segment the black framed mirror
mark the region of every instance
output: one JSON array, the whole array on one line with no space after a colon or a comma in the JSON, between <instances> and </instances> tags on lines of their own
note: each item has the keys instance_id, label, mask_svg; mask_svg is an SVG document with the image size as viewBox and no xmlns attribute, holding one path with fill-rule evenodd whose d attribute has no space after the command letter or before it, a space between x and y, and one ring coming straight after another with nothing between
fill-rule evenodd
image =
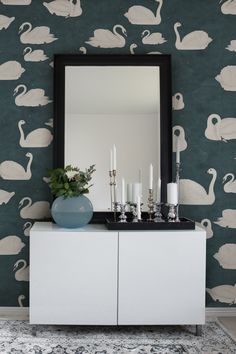
<instances>
[{"instance_id":1,"label":"black framed mirror","mask_svg":"<svg viewBox=\"0 0 236 354\"><path fill-rule=\"evenodd\" d=\"M69 164L77 166L82 170L93 164L97 165L93 180L93 185L88 196L94 207L94 213L93 222L100 222L111 212L109 190L109 156L111 147L115 144L117 151L117 185L117 194L119 199L121 180L123 176L127 182L142 179L144 211L148 192L148 172L149 164L153 163L154 175L154 182L160 175L161 181L161 196L162 202L166 202L166 184L172 180L172 135L171 116L172 108L171 85L171 60L170 55L93 55L57 54L54 58L54 168L63 167Z\"/></svg>"}]
</instances>

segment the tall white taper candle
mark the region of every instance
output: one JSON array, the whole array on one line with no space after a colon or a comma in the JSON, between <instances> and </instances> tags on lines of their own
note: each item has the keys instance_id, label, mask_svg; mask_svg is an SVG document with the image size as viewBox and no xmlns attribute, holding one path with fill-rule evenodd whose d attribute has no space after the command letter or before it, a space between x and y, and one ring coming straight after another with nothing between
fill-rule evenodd
<instances>
[{"instance_id":1,"label":"tall white taper candle","mask_svg":"<svg viewBox=\"0 0 236 354\"><path fill-rule=\"evenodd\" d=\"M114 170L113 169L113 153L111 148L110 153L110 171Z\"/></svg>"},{"instance_id":2,"label":"tall white taper candle","mask_svg":"<svg viewBox=\"0 0 236 354\"><path fill-rule=\"evenodd\" d=\"M180 163L180 151L179 140L179 136L177 136L176 139L176 163Z\"/></svg>"},{"instance_id":3,"label":"tall white taper candle","mask_svg":"<svg viewBox=\"0 0 236 354\"><path fill-rule=\"evenodd\" d=\"M153 166L154 165L150 164L149 171L149 189L153 189Z\"/></svg>"},{"instance_id":4,"label":"tall white taper candle","mask_svg":"<svg viewBox=\"0 0 236 354\"><path fill-rule=\"evenodd\" d=\"M117 166L117 155L116 146L114 143L113 148L113 170L116 170Z\"/></svg>"}]
</instances>

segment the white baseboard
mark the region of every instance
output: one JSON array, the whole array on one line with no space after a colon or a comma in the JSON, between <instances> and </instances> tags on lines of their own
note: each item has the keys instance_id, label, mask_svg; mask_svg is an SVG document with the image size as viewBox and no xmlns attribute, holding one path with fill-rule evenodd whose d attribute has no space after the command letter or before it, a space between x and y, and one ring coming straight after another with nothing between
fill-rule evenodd
<instances>
[{"instance_id":1,"label":"white baseboard","mask_svg":"<svg viewBox=\"0 0 236 354\"><path fill-rule=\"evenodd\" d=\"M29 320L29 308L27 307L0 307L0 320L8 319L9 320ZM228 308L219 307L213 308L215 307L209 307L211 308L206 308L206 317L207 319L221 317L230 317L235 316L236 318L236 307Z\"/></svg>"},{"instance_id":2,"label":"white baseboard","mask_svg":"<svg viewBox=\"0 0 236 354\"><path fill-rule=\"evenodd\" d=\"M29 318L29 307L0 307L0 320L22 320L28 320Z\"/></svg>"}]
</instances>

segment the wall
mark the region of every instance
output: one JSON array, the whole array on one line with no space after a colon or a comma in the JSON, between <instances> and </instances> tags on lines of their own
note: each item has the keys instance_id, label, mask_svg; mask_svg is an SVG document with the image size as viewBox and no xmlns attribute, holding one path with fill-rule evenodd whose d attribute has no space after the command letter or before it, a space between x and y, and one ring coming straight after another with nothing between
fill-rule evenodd
<instances>
[{"instance_id":1,"label":"wall","mask_svg":"<svg viewBox=\"0 0 236 354\"><path fill-rule=\"evenodd\" d=\"M73 13L69 3L59 15L51 14L45 5L50 6L50 1L32 0L0 0L0 102L1 106L0 193L0 285L0 306L28 305L28 263L29 239L27 228L34 219L41 213L41 217L48 214L50 195L48 187L43 178L47 175L47 169L52 166L51 120L53 116L52 103L53 92L52 87L53 70L51 64L54 53L82 53L86 49L89 54L130 53L130 45L136 43L134 50L135 54L154 52L171 53L173 65L173 96L179 91L183 97L184 105L180 99L174 101L173 125L180 126L182 141L182 151L181 155L183 187L182 191L186 193L184 202L191 204L181 208L181 214L199 221L208 218L207 263L207 306L227 306L235 300L234 288L236 264L235 237L236 220L235 185L228 189L222 181L226 174L235 172L236 143L236 121L235 102L236 80L236 38L235 29L236 19L235 0L224 1L219 4L219 0L207 1L174 0L170 1L136 0L98 1L92 0L81 0L82 15L79 6L75 7ZM118 29L122 37L118 39L104 32L105 42L99 44L100 38L96 41L88 39L94 36L94 31L102 28L110 32L115 24L121 24L127 30L127 37ZM141 14L139 20L145 24L133 24L128 20L137 19L137 8L132 8L128 13L129 19L123 15L134 5L140 5L155 13L158 8L156 19L151 18L156 24L148 24L150 17L143 17L143 7L138 9ZM161 33L153 39L159 44L142 44L142 34L144 30ZM25 143L24 139L20 140L19 124L26 135L34 131L32 139ZM35 29L28 36L26 32L27 24L19 34L19 28L26 22L30 22ZM174 26L178 21L183 25L177 29L180 33L181 41L176 41ZM26 47L44 51L28 55L24 52ZM16 89L21 84L26 85L27 94L20 98L19 93L23 91L24 87ZM25 208L30 200L21 200L26 197L31 198L35 208ZM207 193L212 177L216 178L213 189ZM208 118L213 114L217 114L216 119ZM57 8L57 2L53 1L51 5ZM212 38L212 42L207 42L208 37ZM69 13L76 17L67 17ZM37 26L48 26L42 29ZM21 119L26 122L22 126ZM211 174L205 173L210 169ZM12 22L4 16L10 17ZM18 92L13 96L14 90ZM24 171L28 165L28 171Z\"/></svg>"}]
</instances>

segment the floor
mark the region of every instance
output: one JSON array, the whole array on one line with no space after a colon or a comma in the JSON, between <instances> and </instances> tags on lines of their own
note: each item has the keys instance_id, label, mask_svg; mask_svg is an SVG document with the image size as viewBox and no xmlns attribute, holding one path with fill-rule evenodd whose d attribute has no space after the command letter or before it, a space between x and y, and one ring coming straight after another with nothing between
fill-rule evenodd
<instances>
[{"instance_id":1,"label":"floor","mask_svg":"<svg viewBox=\"0 0 236 354\"><path fill-rule=\"evenodd\" d=\"M223 327L230 336L236 341L236 317L218 317L218 321Z\"/></svg>"}]
</instances>

